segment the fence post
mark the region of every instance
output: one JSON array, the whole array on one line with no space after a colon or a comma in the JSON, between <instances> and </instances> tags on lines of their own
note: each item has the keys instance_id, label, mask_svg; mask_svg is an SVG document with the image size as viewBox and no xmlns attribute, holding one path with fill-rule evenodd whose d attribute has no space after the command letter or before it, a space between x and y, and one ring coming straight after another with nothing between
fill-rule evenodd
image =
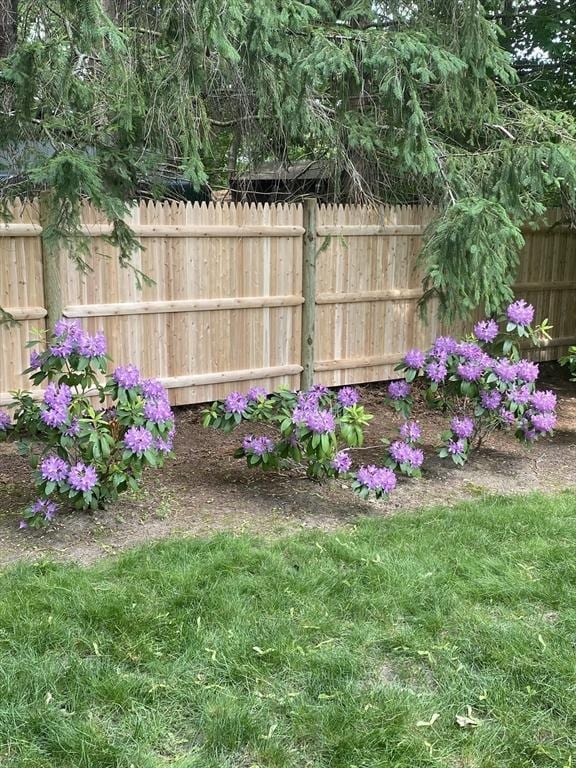
<instances>
[{"instance_id":1,"label":"fence post","mask_svg":"<svg viewBox=\"0 0 576 768\"><path fill-rule=\"evenodd\" d=\"M46 322L47 331L51 331L56 323L62 316L63 308L60 269L60 263L61 257L60 248L50 248L46 245L44 230L48 217L48 202L46 194L41 194L39 198L39 217L42 228L41 240L41 251L43 278L44 304L47 311Z\"/></svg>"},{"instance_id":2,"label":"fence post","mask_svg":"<svg viewBox=\"0 0 576 768\"><path fill-rule=\"evenodd\" d=\"M301 364L303 368L301 375L301 390L309 390L314 382L315 344L316 290L316 280L317 232L316 219L317 207L315 198L305 198L303 208L303 224L305 231L303 237L303 254L302 287L304 302L302 309L301 351Z\"/></svg>"}]
</instances>

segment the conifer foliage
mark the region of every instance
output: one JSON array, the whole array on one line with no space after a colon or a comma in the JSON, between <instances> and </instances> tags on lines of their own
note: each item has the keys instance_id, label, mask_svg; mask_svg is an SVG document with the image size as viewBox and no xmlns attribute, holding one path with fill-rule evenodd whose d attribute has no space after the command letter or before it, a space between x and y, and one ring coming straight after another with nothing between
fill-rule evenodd
<instances>
[{"instance_id":1,"label":"conifer foliage","mask_svg":"<svg viewBox=\"0 0 576 768\"><path fill-rule=\"evenodd\" d=\"M576 122L568 113L538 110L522 93L499 27L499 15L476 0L385 0L325 0L270 2L266 0L50 0L1 0L0 43L0 163L7 174L0 191L2 204L15 195L45 193L47 245L67 242L81 262L84 244L78 230L79 203L87 197L115 224L112 237L127 264L136 242L122 220L128 202L162 173L178 173L198 187L211 182L218 173L270 159L316 158L332 167L337 199L432 202L444 212L431 229L424 250L428 295L438 294L446 316L465 313L478 302L491 312L510 298L522 226L539 216L551 202L573 206L576 186Z\"/></svg>"}]
</instances>

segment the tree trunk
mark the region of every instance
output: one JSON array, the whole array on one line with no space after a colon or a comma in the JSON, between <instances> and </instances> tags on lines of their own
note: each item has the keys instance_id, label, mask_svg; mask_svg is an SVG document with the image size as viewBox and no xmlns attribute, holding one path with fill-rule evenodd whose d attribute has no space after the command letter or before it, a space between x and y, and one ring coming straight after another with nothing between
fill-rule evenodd
<instances>
[{"instance_id":1,"label":"tree trunk","mask_svg":"<svg viewBox=\"0 0 576 768\"><path fill-rule=\"evenodd\" d=\"M0 59L7 57L13 52L17 37L18 0L0 0Z\"/></svg>"}]
</instances>

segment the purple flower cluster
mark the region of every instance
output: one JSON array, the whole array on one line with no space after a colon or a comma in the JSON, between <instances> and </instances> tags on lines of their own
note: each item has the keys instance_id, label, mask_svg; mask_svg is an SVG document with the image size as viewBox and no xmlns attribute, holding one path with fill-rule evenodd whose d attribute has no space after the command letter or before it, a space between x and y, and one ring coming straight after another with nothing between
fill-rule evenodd
<instances>
[{"instance_id":1,"label":"purple flower cluster","mask_svg":"<svg viewBox=\"0 0 576 768\"><path fill-rule=\"evenodd\" d=\"M167 399L163 398L156 399L150 398L145 401L144 408L144 415L147 420L158 423L162 423L173 420L174 416L171 408Z\"/></svg>"},{"instance_id":2,"label":"purple flower cluster","mask_svg":"<svg viewBox=\"0 0 576 768\"><path fill-rule=\"evenodd\" d=\"M346 386L340 389L338 393L337 398L338 402L344 407L351 407L355 405L359 402L360 398L358 390L353 387Z\"/></svg>"},{"instance_id":3,"label":"purple flower cluster","mask_svg":"<svg viewBox=\"0 0 576 768\"><path fill-rule=\"evenodd\" d=\"M259 456L272 453L275 449L275 443L269 438L265 436L259 437L250 436L245 437L243 441L243 448L246 453L253 454Z\"/></svg>"},{"instance_id":4,"label":"purple flower cluster","mask_svg":"<svg viewBox=\"0 0 576 768\"><path fill-rule=\"evenodd\" d=\"M31 517L41 517L45 522L52 522L58 510L58 507L56 503L47 499L37 499L30 508ZM19 526L21 529L28 528L28 523L24 520L22 520Z\"/></svg>"},{"instance_id":5,"label":"purple flower cluster","mask_svg":"<svg viewBox=\"0 0 576 768\"><path fill-rule=\"evenodd\" d=\"M447 336L441 336L436 339L432 348L432 354L442 360L456 352L459 343L453 337Z\"/></svg>"},{"instance_id":6,"label":"purple flower cluster","mask_svg":"<svg viewBox=\"0 0 576 768\"><path fill-rule=\"evenodd\" d=\"M474 334L477 339L484 342L491 343L497 336L499 332L499 326L493 319L489 319L478 322L474 327Z\"/></svg>"},{"instance_id":7,"label":"purple flower cluster","mask_svg":"<svg viewBox=\"0 0 576 768\"><path fill-rule=\"evenodd\" d=\"M539 373L539 364L523 359L516 363L516 375L518 379L531 384L537 380Z\"/></svg>"},{"instance_id":8,"label":"purple flower cluster","mask_svg":"<svg viewBox=\"0 0 576 768\"><path fill-rule=\"evenodd\" d=\"M507 383L513 382L517 376L517 364L505 358L501 358L497 360L493 366L493 371L500 380Z\"/></svg>"},{"instance_id":9,"label":"purple flower cluster","mask_svg":"<svg viewBox=\"0 0 576 768\"><path fill-rule=\"evenodd\" d=\"M388 394L390 398L396 400L400 400L408 397L411 391L411 386L406 381L402 380L397 380L389 383L388 388Z\"/></svg>"},{"instance_id":10,"label":"purple flower cluster","mask_svg":"<svg viewBox=\"0 0 576 768\"><path fill-rule=\"evenodd\" d=\"M461 418L453 417L450 423L450 427L453 433L459 438L464 439L469 438L473 435L475 428L475 424L472 418L466 417Z\"/></svg>"},{"instance_id":11,"label":"purple flower cluster","mask_svg":"<svg viewBox=\"0 0 576 768\"><path fill-rule=\"evenodd\" d=\"M519 386L513 385L507 393L507 398L509 402L512 402L518 405L525 405L529 403L532 394L530 386L526 384Z\"/></svg>"},{"instance_id":12,"label":"purple flower cluster","mask_svg":"<svg viewBox=\"0 0 576 768\"><path fill-rule=\"evenodd\" d=\"M153 445L154 438L151 432L144 427L138 427L134 426L127 430L124 436L124 443L128 450L137 455L141 455L151 448Z\"/></svg>"},{"instance_id":13,"label":"purple flower cluster","mask_svg":"<svg viewBox=\"0 0 576 768\"><path fill-rule=\"evenodd\" d=\"M413 369L417 370L423 368L426 358L425 353L418 349L411 349L405 354L404 358L404 362L407 367Z\"/></svg>"},{"instance_id":14,"label":"purple flower cluster","mask_svg":"<svg viewBox=\"0 0 576 768\"><path fill-rule=\"evenodd\" d=\"M488 410L497 410L500 405L502 401L502 397L501 393L497 390L492 390L488 391L482 391L480 394L481 403L484 408Z\"/></svg>"},{"instance_id":15,"label":"purple flower cluster","mask_svg":"<svg viewBox=\"0 0 576 768\"><path fill-rule=\"evenodd\" d=\"M57 385L52 383L45 389L43 400L44 406L41 411L40 418L47 426L54 427L59 427L67 421L69 415L68 409L72 400L72 392L69 386L65 384Z\"/></svg>"},{"instance_id":16,"label":"purple flower cluster","mask_svg":"<svg viewBox=\"0 0 576 768\"><path fill-rule=\"evenodd\" d=\"M68 483L73 490L84 492L90 491L98 482L98 476L95 468L91 465L87 465L82 462L78 462L70 468L67 479Z\"/></svg>"},{"instance_id":17,"label":"purple flower cluster","mask_svg":"<svg viewBox=\"0 0 576 768\"><path fill-rule=\"evenodd\" d=\"M249 389L247 394L247 398L249 402L256 402L262 398L266 398L268 394L267 390L263 387L256 386Z\"/></svg>"},{"instance_id":18,"label":"purple flower cluster","mask_svg":"<svg viewBox=\"0 0 576 768\"><path fill-rule=\"evenodd\" d=\"M457 371L459 375L464 381L471 382L476 382L481 378L485 370L485 366L483 363L475 361L469 361L471 362L459 363L457 366Z\"/></svg>"},{"instance_id":19,"label":"purple flower cluster","mask_svg":"<svg viewBox=\"0 0 576 768\"><path fill-rule=\"evenodd\" d=\"M339 473L345 473L349 471L352 465L352 461L349 455L345 450L340 450L342 451L337 452L331 462L331 466Z\"/></svg>"},{"instance_id":20,"label":"purple flower cluster","mask_svg":"<svg viewBox=\"0 0 576 768\"><path fill-rule=\"evenodd\" d=\"M30 367L32 370L36 370L40 368L42 360L42 355L35 350L30 353Z\"/></svg>"},{"instance_id":21,"label":"purple flower cluster","mask_svg":"<svg viewBox=\"0 0 576 768\"><path fill-rule=\"evenodd\" d=\"M420 427L418 423L413 421L406 421L401 425L400 430L400 434L403 439L408 442L415 442L419 440L421 436L421 431Z\"/></svg>"},{"instance_id":22,"label":"purple flower cluster","mask_svg":"<svg viewBox=\"0 0 576 768\"><path fill-rule=\"evenodd\" d=\"M232 392L225 398L224 405L225 410L227 413L238 414L243 414L248 405L248 398L239 392Z\"/></svg>"},{"instance_id":23,"label":"purple flower cluster","mask_svg":"<svg viewBox=\"0 0 576 768\"><path fill-rule=\"evenodd\" d=\"M317 434L323 434L335 431L335 419L332 413L327 410L312 410L307 413L305 420L306 427Z\"/></svg>"},{"instance_id":24,"label":"purple flower cluster","mask_svg":"<svg viewBox=\"0 0 576 768\"><path fill-rule=\"evenodd\" d=\"M56 323L54 328L55 342L49 348L50 353L57 357L64 358L76 353L84 357L93 358L105 355L107 351L106 338L102 332L98 332L95 336L91 336L82 329L77 321L62 319ZM39 361L39 356L31 359L31 365L35 368Z\"/></svg>"},{"instance_id":25,"label":"purple flower cluster","mask_svg":"<svg viewBox=\"0 0 576 768\"><path fill-rule=\"evenodd\" d=\"M467 445L465 439L459 439L457 440L449 440L446 445L448 450L449 454L459 456L465 455Z\"/></svg>"},{"instance_id":26,"label":"purple flower cluster","mask_svg":"<svg viewBox=\"0 0 576 768\"><path fill-rule=\"evenodd\" d=\"M374 465L361 466L356 475L356 479L361 485L369 490L376 491L383 493L390 493L396 486L396 477L393 471L388 468L381 468Z\"/></svg>"},{"instance_id":27,"label":"purple flower cluster","mask_svg":"<svg viewBox=\"0 0 576 768\"><path fill-rule=\"evenodd\" d=\"M521 298L508 306L506 313L509 321L517 325L524 326L530 325L534 317L534 307Z\"/></svg>"},{"instance_id":28,"label":"purple flower cluster","mask_svg":"<svg viewBox=\"0 0 576 768\"><path fill-rule=\"evenodd\" d=\"M531 406L536 410L540 412L551 412L555 410L557 402L556 395L551 390L535 391L531 396L530 401Z\"/></svg>"},{"instance_id":29,"label":"purple flower cluster","mask_svg":"<svg viewBox=\"0 0 576 768\"><path fill-rule=\"evenodd\" d=\"M446 378L448 372L447 367L444 362L438 361L439 362L433 361L426 366L425 371L430 380L434 382L439 383L443 382Z\"/></svg>"},{"instance_id":30,"label":"purple flower cluster","mask_svg":"<svg viewBox=\"0 0 576 768\"><path fill-rule=\"evenodd\" d=\"M415 469L422 467L424 456L422 449L416 448L407 443L397 440L390 444L388 451L390 456L397 464L404 465L408 465Z\"/></svg>"},{"instance_id":31,"label":"purple flower cluster","mask_svg":"<svg viewBox=\"0 0 576 768\"><path fill-rule=\"evenodd\" d=\"M125 389L131 389L138 386L141 380L140 372L136 366L132 365L128 365L126 366L120 366L115 369L113 373L113 378L119 386Z\"/></svg>"},{"instance_id":32,"label":"purple flower cluster","mask_svg":"<svg viewBox=\"0 0 576 768\"><path fill-rule=\"evenodd\" d=\"M556 415L552 412L543 412L539 413L534 413L530 415L532 425L535 427L538 432L545 433L551 432L555 428L557 421Z\"/></svg>"},{"instance_id":33,"label":"purple flower cluster","mask_svg":"<svg viewBox=\"0 0 576 768\"><path fill-rule=\"evenodd\" d=\"M7 431L11 424L11 418L8 412L4 411L5 410L0 410L0 432Z\"/></svg>"},{"instance_id":34,"label":"purple flower cluster","mask_svg":"<svg viewBox=\"0 0 576 768\"><path fill-rule=\"evenodd\" d=\"M67 462L61 458L55 455L50 455L43 460L40 466L40 473L42 478L47 481L58 482L66 479L69 472L69 467Z\"/></svg>"}]
</instances>

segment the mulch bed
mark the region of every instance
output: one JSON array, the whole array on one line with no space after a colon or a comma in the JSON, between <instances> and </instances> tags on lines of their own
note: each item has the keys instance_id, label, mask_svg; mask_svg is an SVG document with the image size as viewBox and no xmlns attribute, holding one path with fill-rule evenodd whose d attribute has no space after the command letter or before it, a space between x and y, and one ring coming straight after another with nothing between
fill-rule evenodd
<instances>
[{"instance_id":1,"label":"mulch bed","mask_svg":"<svg viewBox=\"0 0 576 768\"><path fill-rule=\"evenodd\" d=\"M0 445L0 564L48 556L88 563L102 556L147 541L173 536L200 536L219 531L249 531L273 537L304 528L334 529L352 524L361 515L385 516L400 510L417 510L427 506L450 504L487 494L516 493L539 490L554 491L576 487L576 384L569 382L565 371L554 365L545 365L540 387L553 389L559 397L559 425L554 437L542 439L534 448L521 445L507 434L493 434L462 470L434 455L431 450L446 425L446 418L419 408L416 415L422 426L426 458L422 480L401 479L395 492L386 500L364 502L356 497L342 480L316 484L297 472L282 474L249 469L232 455L239 443L239 433L228 435L201 427L202 406L178 409L177 422L176 456L163 470L148 473L142 491L94 514L62 515L54 526L44 531L18 531L19 512L35 494L26 462L17 455L13 445ZM384 385L362 386L363 403L374 416L366 436L367 445L377 445L382 436L393 437L402 419L383 405ZM383 449L377 447L364 451L363 461L378 461Z\"/></svg>"}]
</instances>

